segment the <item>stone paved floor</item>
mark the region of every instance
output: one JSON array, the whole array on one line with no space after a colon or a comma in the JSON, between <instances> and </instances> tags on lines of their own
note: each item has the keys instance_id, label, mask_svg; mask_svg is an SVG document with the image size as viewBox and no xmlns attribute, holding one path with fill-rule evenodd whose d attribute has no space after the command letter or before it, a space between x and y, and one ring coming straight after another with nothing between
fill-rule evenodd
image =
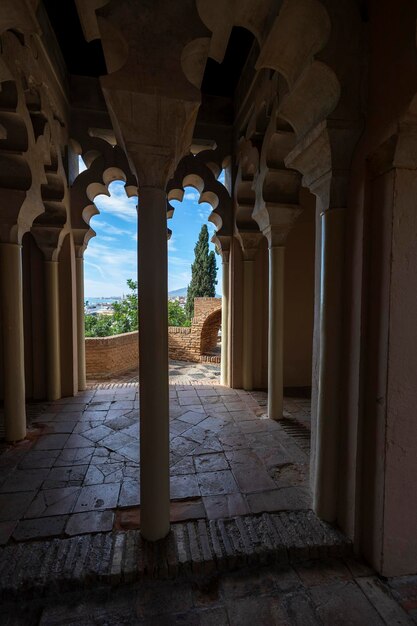
<instances>
[{"instance_id":1,"label":"stone paved floor","mask_svg":"<svg viewBox=\"0 0 417 626\"><path fill-rule=\"evenodd\" d=\"M220 364L214 363L196 363L170 360L169 365L169 375L171 384L211 384L209 385L219 384L220 374ZM134 369L122 375L118 375L116 378L106 379L106 381L94 380L89 380L89 386L93 388L104 383L119 383L126 382L131 383L138 382L138 370Z\"/></svg>"},{"instance_id":2,"label":"stone paved floor","mask_svg":"<svg viewBox=\"0 0 417 626\"><path fill-rule=\"evenodd\" d=\"M122 625L171 626L179 625L190 626L378 626L410 625L417 622L416 611L396 596L396 587L407 585L416 598L417 577L408 577L406 584L402 579L383 581L368 568L357 561L337 559L330 559L325 561L301 564L285 570L272 566L254 568L234 573L219 574L209 579L184 582L149 581L112 591L100 588L79 594L74 593L43 599L38 597L26 602L22 596L18 605L4 605L0 610L0 623L5 626L118 626Z\"/></svg>"},{"instance_id":3,"label":"stone paved floor","mask_svg":"<svg viewBox=\"0 0 417 626\"><path fill-rule=\"evenodd\" d=\"M138 395L137 384L90 389L74 398L67 398L55 403L31 406L29 412L31 423L28 440L14 447L3 445L0 450L0 544L49 537L57 537L111 530L120 519L120 511L140 505L139 480L139 452ZM266 419L264 412L265 394L252 394L215 385L172 385L170 389L171 475L172 521L206 517L210 519L266 511L309 508L308 479L308 438L309 402L305 400L286 400L286 420L279 424Z\"/></svg>"}]
</instances>

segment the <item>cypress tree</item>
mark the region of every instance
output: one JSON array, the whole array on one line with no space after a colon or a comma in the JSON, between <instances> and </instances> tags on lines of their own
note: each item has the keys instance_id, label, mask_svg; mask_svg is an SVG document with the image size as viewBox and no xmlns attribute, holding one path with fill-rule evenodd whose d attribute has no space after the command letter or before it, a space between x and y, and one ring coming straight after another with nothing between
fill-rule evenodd
<instances>
[{"instance_id":1,"label":"cypress tree","mask_svg":"<svg viewBox=\"0 0 417 626\"><path fill-rule=\"evenodd\" d=\"M217 283L216 277L217 269L214 251L209 252L209 248L208 229L206 225L203 225L200 232L199 237L194 250L195 259L191 267L192 276L187 291L187 299L185 311L189 319L193 318L194 308L194 297L215 297L215 286Z\"/></svg>"}]
</instances>

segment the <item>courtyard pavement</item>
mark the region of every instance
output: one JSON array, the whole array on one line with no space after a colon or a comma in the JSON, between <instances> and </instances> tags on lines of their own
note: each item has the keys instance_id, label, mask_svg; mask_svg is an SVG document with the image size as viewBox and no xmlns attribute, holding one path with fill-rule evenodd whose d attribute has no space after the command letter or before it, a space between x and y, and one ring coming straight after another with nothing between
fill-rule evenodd
<instances>
[{"instance_id":1,"label":"courtyard pavement","mask_svg":"<svg viewBox=\"0 0 417 626\"><path fill-rule=\"evenodd\" d=\"M50 404L45 403L28 406L30 425L27 440L15 446L0 445L0 544L105 531L122 527L126 520L137 520L140 501L139 474L139 404L137 383L115 385L111 383ZM171 521L205 518L214 519L260 512L307 509L311 506L308 490L309 400L285 400L286 418L278 424L265 417L266 394L227 389L208 377L214 371L213 366L194 366L202 377L192 380L188 371L178 375L191 381L189 385L170 384L171 490Z\"/></svg>"}]
</instances>

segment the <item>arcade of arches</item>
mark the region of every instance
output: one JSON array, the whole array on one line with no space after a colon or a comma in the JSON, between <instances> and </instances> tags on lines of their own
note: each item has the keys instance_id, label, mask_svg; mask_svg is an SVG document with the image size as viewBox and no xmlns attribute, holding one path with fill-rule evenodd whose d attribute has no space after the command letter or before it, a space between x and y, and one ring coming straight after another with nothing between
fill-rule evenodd
<instances>
[{"instance_id":1,"label":"arcade of arches","mask_svg":"<svg viewBox=\"0 0 417 626\"><path fill-rule=\"evenodd\" d=\"M311 388L312 406L311 490L315 515L338 526L376 570L385 575L409 574L417 570L416 410L417 402L417 91L416 2L383 0L203 0L132 2L127 0L2 0L0 8L0 367L1 428L8 443L26 438L26 400L55 401L86 389L83 308L83 254L94 232L88 222L97 211L93 200L115 180L125 180L127 195L138 196L138 240L141 481L141 533L152 542L169 533L169 410L167 300L167 221L172 215L171 199L182 200L185 186L195 187L202 202L210 202L223 269L221 383L235 389L268 390L268 418L282 419L284 388L303 394ZM223 168L226 172L225 186L217 179ZM79 155L88 168L78 173Z\"/></svg>"}]
</instances>

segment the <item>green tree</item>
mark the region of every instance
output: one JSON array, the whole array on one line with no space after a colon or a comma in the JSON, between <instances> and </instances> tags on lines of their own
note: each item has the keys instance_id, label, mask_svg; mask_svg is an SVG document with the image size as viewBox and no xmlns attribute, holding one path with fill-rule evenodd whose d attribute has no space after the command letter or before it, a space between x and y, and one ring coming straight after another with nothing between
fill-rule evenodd
<instances>
[{"instance_id":1,"label":"green tree","mask_svg":"<svg viewBox=\"0 0 417 626\"><path fill-rule=\"evenodd\" d=\"M199 237L194 250L195 255L195 259L191 267L192 274L191 281L187 290L186 314L189 320L193 317L194 309L194 297L215 297L215 286L217 283L216 276L217 270L215 256L214 252L209 252L209 248L208 229L206 225L203 225L200 232Z\"/></svg>"},{"instance_id":2,"label":"green tree","mask_svg":"<svg viewBox=\"0 0 417 626\"><path fill-rule=\"evenodd\" d=\"M112 305L113 310L112 314L91 315L89 314L85 316L85 333L86 337L102 337L125 333L134 331L138 329L138 307L137 282L131 279L127 279L127 284L131 292L123 300Z\"/></svg>"},{"instance_id":3,"label":"green tree","mask_svg":"<svg viewBox=\"0 0 417 626\"><path fill-rule=\"evenodd\" d=\"M168 326L189 326L190 322L188 319L184 310L177 301L168 301Z\"/></svg>"},{"instance_id":4,"label":"green tree","mask_svg":"<svg viewBox=\"0 0 417 626\"><path fill-rule=\"evenodd\" d=\"M85 337L104 337L112 335L117 333L114 328L114 324L113 315L93 315L89 314L85 316Z\"/></svg>"},{"instance_id":5,"label":"green tree","mask_svg":"<svg viewBox=\"0 0 417 626\"><path fill-rule=\"evenodd\" d=\"M125 333L134 331L138 329L138 306L137 281L133 281L132 279L128 279L127 284L131 292L121 301L113 304L113 316L115 324L117 328L117 334Z\"/></svg>"}]
</instances>

